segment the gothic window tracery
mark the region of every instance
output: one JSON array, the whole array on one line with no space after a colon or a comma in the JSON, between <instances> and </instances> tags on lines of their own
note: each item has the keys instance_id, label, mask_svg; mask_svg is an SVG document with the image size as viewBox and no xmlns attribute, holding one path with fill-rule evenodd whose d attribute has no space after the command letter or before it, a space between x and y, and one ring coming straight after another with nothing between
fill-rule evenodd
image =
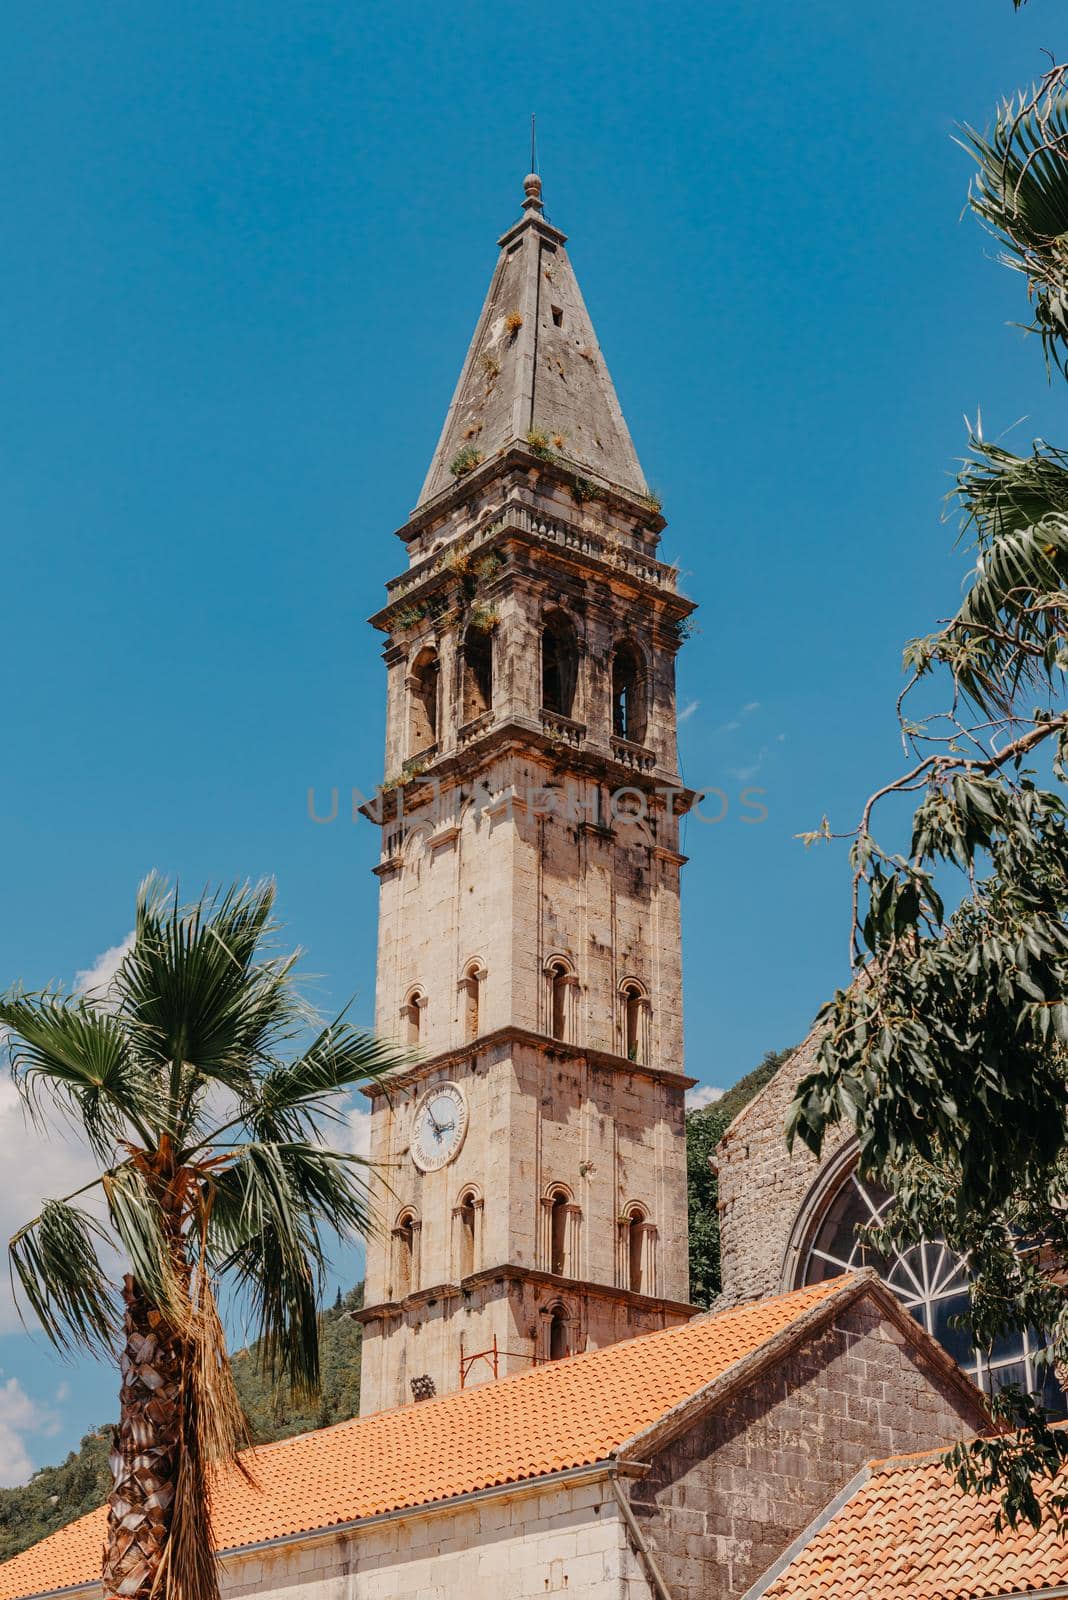
<instances>
[{"instance_id":1,"label":"gothic window tracery","mask_svg":"<svg viewBox=\"0 0 1068 1600\"><path fill-rule=\"evenodd\" d=\"M852 1170L816 1211L797 1283L816 1283L844 1272L872 1266L914 1317L985 1391L992 1393L1010 1384L1037 1395L1053 1416L1062 1417L1066 1412L1065 1398L1050 1367L1035 1360L1044 1343L1035 1329L1024 1329L1002 1336L989 1351L976 1350L967 1329L953 1325L955 1318L968 1310L969 1278L965 1262L942 1239L929 1240L882 1255L866 1243L861 1230L884 1217L892 1203L892 1195Z\"/></svg>"}]
</instances>

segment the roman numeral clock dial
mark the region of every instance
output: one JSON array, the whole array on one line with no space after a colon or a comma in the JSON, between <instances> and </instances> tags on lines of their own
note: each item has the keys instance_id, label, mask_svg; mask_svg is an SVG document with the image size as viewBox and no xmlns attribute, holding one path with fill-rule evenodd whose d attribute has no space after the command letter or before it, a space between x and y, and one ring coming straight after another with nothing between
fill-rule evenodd
<instances>
[{"instance_id":1,"label":"roman numeral clock dial","mask_svg":"<svg viewBox=\"0 0 1068 1600\"><path fill-rule=\"evenodd\" d=\"M458 1154L466 1134L469 1114L465 1096L459 1086L453 1083L444 1083L431 1088L421 1098L416 1108L410 1150L411 1159L419 1170L425 1172L436 1171L448 1164Z\"/></svg>"}]
</instances>

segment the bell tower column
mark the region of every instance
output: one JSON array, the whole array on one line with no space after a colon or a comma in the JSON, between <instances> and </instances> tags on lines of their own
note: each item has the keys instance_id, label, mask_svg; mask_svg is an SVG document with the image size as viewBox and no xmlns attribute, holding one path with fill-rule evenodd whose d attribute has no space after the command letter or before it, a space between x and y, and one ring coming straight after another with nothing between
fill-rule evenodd
<instances>
[{"instance_id":1,"label":"bell tower column","mask_svg":"<svg viewBox=\"0 0 1068 1600\"><path fill-rule=\"evenodd\" d=\"M559 232L543 219L539 179L526 179L523 219L501 238L499 260L420 503L399 534L410 560L373 622L387 637L386 777L375 813L381 824L377 1029L410 1042L414 1065L372 1094L372 1159L380 1165L382 1230L368 1247L362 1394L364 1413L486 1380L688 1318L681 992L678 819L692 801L677 773L674 661L692 607L656 553L664 521L643 477Z\"/></svg>"}]
</instances>

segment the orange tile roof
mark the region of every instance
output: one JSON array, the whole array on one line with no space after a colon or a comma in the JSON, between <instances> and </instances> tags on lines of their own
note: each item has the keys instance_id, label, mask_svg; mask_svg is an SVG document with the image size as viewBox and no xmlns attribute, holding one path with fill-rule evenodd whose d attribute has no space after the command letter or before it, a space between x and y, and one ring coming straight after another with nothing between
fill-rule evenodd
<instances>
[{"instance_id":1,"label":"orange tile roof","mask_svg":"<svg viewBox=\"0 0 1068 1600\"><path fill-rule=\"evenodd\" d=\"M213 1521L219 1552L433 1502L600 1461L620 1451L634 1437L831 1298L851 1296L868 1285L868 1274L836 1278L783 1296L742 1306L447 1396L358 1419L258 1448L250 1464L258 1484L251 1488L235 1471L222 1474L214 1495ZM105 1511L85 1516L0 1565L0 1600L11 1600L95 1581L100 1571Z\"/></svg>"},{"instance_id":2,"label":"orange tile roof","mask_svg":"<svg viewBox=\"0 0 1068 1600\"><path fill-rule=\"evenodd\" d=\"M1051 1520L1045 1519L1037 1533L1028 1525L995 1532L998 1496L972 1496L959 1489L937 1453L871 1463L869 1478L764 1591L762 1600L987 1600L991 1597L1022 1594L1068 1584L1068 1540L1057 1537ZM1047 1483L1038 1498L1068 1488L1068 1473L1055 1485Z\"/></svg>"}]
</instances>

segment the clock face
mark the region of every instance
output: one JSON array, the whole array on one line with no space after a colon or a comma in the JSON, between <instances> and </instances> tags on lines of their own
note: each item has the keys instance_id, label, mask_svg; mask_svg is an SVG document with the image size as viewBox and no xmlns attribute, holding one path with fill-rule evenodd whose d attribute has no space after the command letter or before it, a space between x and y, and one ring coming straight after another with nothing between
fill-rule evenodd
<instances>
[{"instance_id":1,"label":"clock face","mask_svg":"<svg viewBox=\"0 0 1068 1600\"><path fill-rule=\"evenodd\" d=\"M460 1151L467 1128L468 1110L463 1091L454 1083L444 1083L428 1090L417 1104L410 1148L411 1157L416 1167L425 1172L438 1170L450 1162Z\"/></svg>"}]
</instances>

